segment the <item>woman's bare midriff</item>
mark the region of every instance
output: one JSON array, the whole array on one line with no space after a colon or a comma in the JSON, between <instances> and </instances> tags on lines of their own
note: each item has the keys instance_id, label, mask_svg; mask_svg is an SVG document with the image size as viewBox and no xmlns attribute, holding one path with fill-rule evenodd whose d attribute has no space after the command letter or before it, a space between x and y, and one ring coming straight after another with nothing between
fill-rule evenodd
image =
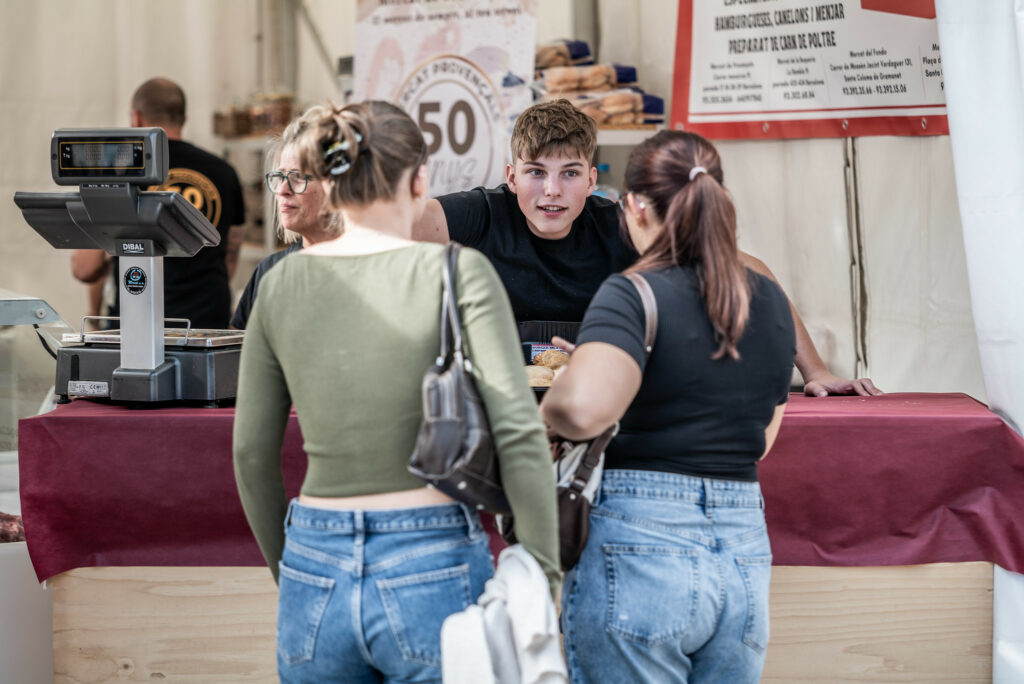
<instances>
[{"instance_id":1,"label":"woman's bare midriff","mask_svg":"<svg viewBox=\"0 0 1024 684\"><path fill-rule=\"evenodd\" d=\"M331 509L352 510L378 510L419 507L445 504L455 502L451 497L432 487L425 487L415 489L377 494L347 497L316 497L304 495L299 496L299 503L312 507Z\"/></svg>"}]
</instances>

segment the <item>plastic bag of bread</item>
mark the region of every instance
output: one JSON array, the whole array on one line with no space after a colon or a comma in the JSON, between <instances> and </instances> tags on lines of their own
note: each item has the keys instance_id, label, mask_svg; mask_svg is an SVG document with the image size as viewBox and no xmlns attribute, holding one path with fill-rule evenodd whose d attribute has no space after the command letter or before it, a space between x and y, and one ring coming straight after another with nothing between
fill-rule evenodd
<instances>
[{"instance_id":1,"label":"plastic bag of bread","mask_svg":"<svg viewBox=\"0 0 1024 684\"><path fill-rule=\"evenodd\" d=\"M610 64L597 64L599 65L554 67L538 72L536 87L547 93L559 93L581 91L607 90L622 84L631 84L636 82L636 68L629 66Z\"/></svg>"},{"instance_id":2,"label":"plastic bag of bread","mask_svg":"<svg viewBox=\"0 0 1024 684\"><path fill-rule=\"evenodd\" d=\"M566 98L579 109L593 118L598 124L607 123L610 117L625 114L631 114L642 111L643 103L642 93L629 89L616 89L607 91L595 91L567 94Z\"/></svg>"},{"instance_id":3,"label":"plastic bag of bread","mask_svg":"<svg viewBox=\"0 0 1024 684\"><path fill-rule=\"evenodd\" d=\"M564 98L595 120L599 126L647 124L663 122L664 102L662 98L644 93L639 88L622 88L611 90L568 93L557 95L545 96L546 100Z\"/></svg>"},{"instance_id":4,"label":"plastic bag of bread","mask_svg":"<svg viewBox=\"0 0 1024 684\"><path fill-rule=\"evenodd\" d=\"M538 46L535 53L535 69L543 69L556 66L564 66L594 63L589 45L585 41L571 40L558 40L544 45Z\"/></svg>"}]
</instances>

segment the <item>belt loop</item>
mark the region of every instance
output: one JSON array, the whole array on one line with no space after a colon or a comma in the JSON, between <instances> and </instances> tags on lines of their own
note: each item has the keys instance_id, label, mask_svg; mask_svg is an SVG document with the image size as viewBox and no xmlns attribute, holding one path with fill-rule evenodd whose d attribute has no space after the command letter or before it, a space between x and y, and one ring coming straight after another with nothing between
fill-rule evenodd
<instances>
[{"instance_id":1,"label":"belt loop","mask_svg":"<svg viewBox=\"0 0 1024 684\"><path fill-rule=\"evenodd\" d=\"M712 509L714 505L712 482L707 478L701 478L702 487L703 489L704 505L704 509L706 517L711 518L712 516Z\"/></svg>"},{"instance_id":2,"label":"belt loop","mask_svg":"<svg viewBox=\"0 0 1024 684\"><path fill-rule=\"evenodd\" d=\"M291 523L291 519L293 510L297 502L297 499L292 499L288 505L286 516L284 523L285 530L287 529Z\"/></svg>"},{"instance_id":3,"label":"belt loop","mask_svg":"<svg viewBox=\"0 0 1024 684\"><path fill-rule=\"evenodd\" d=\"M361 578L364 574L364 559L365 533L366 526L365 521L365 511L361 510L352 510L353 530L353 552L356 576Z\"/></svg>"},{"instance_id":4,"label":"belt loop","mask_svg":"<svg viewBox=\"0 0 1024 684\"><path fill-rule=\"evenodd\" d=\"M472 537L481 532L483 528L479 517L469 506L461 502L457 502L462 511L466 520L468 536Z\"/></svg>"}]
</instances>

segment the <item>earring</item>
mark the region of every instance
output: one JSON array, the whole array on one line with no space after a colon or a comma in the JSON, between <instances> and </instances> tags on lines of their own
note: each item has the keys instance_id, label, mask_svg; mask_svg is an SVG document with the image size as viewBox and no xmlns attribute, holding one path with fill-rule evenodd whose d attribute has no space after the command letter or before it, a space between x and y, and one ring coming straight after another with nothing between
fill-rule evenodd
<instances>
[{"instance_id":1,"label":"earring","mask_svg":"<svg viewBox=\"0 0 1024 684\"><path fill-rule=\"evenodd\" d=\"M642 227L645 226L645 204L634 195L632 196L636 207L635 216L638 225Z\"/></svg>"}]
</instances>

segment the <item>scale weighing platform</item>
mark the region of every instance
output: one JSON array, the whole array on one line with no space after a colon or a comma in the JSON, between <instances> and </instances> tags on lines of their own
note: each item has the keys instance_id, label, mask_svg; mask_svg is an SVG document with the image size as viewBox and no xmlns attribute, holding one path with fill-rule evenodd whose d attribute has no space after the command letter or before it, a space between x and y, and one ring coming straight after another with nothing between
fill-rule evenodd
<instances>
[{"instance_id":1,"label":"scale weighing platform","mask_svg":"<svg viewBox=\"0 0 1024 684\"><path fill-rule=\"evenodd\" d=\"M163 257L192 257L201 247L218 245L221 236L210 222L179 193L139 189L164 183L168 172L168 145L165 131L159 128L113 128L109 129L58 129L51 138L51 174L57 185L78 185L78 192L54 193L16 192L14 199L29 225L56 249L100 249L119 258L120 330L84 333L84 324L90 317L83 318L83 333L65 336L57 352L55 391L60 402L68 402L71 396L100 397L126 403L191 402L214 406L235 399L243 331L228 330L193 330L185 319L164 319ZM184 328L165 328L167 321L185 323Z\"/></svg>"}]
</instances>

